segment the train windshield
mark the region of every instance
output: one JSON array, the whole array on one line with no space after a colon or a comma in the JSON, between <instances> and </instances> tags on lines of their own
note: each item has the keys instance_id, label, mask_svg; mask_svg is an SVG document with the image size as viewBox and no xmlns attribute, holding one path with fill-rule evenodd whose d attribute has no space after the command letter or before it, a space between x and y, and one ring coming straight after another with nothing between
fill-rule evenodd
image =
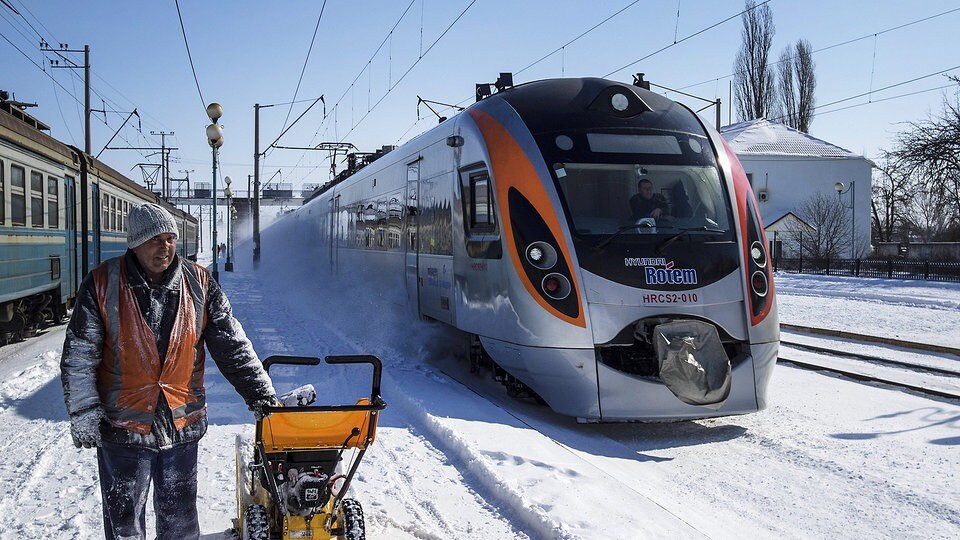
<instances>
[{"instance_id":1,"label":"train windshield","mask_svg":"<svg viewBox=\"0 0 960 540\"><path fill-rule=\"evenodd\" d=\"M569 213L575 236L587 241L606 242L615 234L617 238L670 235L681 231L691 236L715 239L719 236L729 236L732 220L729 203L709 143L705 138L685 134L587 133L576 138L586 142L589 152L576 152L571 161L554 161L551 167ZM570 144L561 136L557 137L557 146Z\"/></svg>"}]
</instances>

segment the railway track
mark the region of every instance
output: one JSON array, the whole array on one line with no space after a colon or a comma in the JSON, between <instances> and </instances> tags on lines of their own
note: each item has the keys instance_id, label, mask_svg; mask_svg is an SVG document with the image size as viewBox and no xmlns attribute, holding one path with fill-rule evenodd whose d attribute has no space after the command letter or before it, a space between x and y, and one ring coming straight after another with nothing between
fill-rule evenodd
<instances>
[{"instance_id":1,"label":"railway track","mask_svg":"<svg viewBox=\"0 0 960 540\"><path fill-rule=\"evenodd\" d=\"M960 399L960 350L953 348L837 331L781 324L782 331L780 361L801 368L838 374L861 382L885 384L933 396L950 399Z\"/></svg>"}]
</instances>

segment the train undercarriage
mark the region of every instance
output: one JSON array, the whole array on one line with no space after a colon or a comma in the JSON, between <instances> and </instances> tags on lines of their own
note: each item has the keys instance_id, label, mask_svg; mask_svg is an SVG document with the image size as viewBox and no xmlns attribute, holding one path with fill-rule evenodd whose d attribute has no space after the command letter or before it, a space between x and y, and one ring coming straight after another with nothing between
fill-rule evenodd
<instances>
[{"instance_id":1,"label":"train undercarriage","mask_svg":"<svg viewBox=\"0 0 960 540\"><path fill-rule=\"evenodd\" d=\"M68 305L59 302L60 294L59 289L54 289L0 304L0 346L19 341L35 336L41 330L48 327L66 322L68 318Z\"/></svg>"}]
</instances>

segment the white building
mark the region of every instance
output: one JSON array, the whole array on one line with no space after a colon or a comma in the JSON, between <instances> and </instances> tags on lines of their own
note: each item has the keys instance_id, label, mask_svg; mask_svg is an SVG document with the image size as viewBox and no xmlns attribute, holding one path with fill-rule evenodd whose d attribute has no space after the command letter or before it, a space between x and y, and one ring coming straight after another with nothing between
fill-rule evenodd
<instances>
[{"instance_id":1,"label":"white building","mask_svg":"<svg viewBox=\"0 0 960 540\"><path fill-rule=\"evenodd\" d=\"M722 127L721 134L737 155L747 174L758 201L762 221L766 228L768 241L773 241L774 230L780 231L777 235L782 241L784 224L798 221L809 226L799 209L803 203L818 195L837 198L836 183L842 182L846 191L840 196L839 202L848 208L853 198L853 225L851 232L855 229L855 248L858 256L866 256L870 251L871 218L870 214L872 162L864 157L784 125L763 118ZM795 256L795 246L784 246L783 257Z\"/></svg>"}]
</instances>

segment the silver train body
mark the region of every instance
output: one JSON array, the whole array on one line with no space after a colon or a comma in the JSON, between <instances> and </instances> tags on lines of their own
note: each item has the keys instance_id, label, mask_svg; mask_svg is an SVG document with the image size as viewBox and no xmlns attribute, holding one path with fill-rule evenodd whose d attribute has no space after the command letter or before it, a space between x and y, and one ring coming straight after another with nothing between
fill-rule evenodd
<instances>
[{"instance_id":1,"label":"silver train body","mask_svg":"<svg viewBox=\"0 0 960 540\"><path fill-rule=\"evenodd\" d=\"M370 290L404 289L410 310L473 335L510 391L530 390L557 412L587 421L670 420L748 413L764 408L779 344L779 327L767 247L754 196L741 165L717 133L686 107L639 87L598 79L555 79L525 84L489 96L397 149L318 190L306 204L265 231L264 252L270 253L271 233L294 239L335 274L375 271ZM667 205L657 218L636 215L631 206L642 180L649 180Z\"/></svg>"}]
</instances>

